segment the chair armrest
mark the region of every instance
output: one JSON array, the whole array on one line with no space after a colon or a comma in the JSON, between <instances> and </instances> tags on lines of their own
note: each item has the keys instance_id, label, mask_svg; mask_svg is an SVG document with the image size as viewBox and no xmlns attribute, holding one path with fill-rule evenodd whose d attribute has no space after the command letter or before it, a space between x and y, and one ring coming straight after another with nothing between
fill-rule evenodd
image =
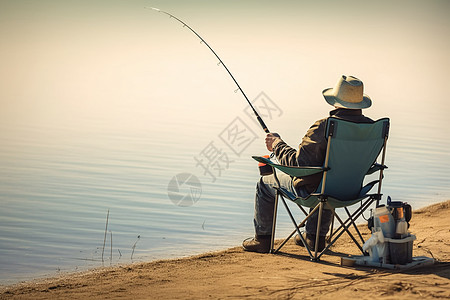
<instances>
[{"instance_id":1,"label":"chair armrest","mask_svg":"<svg viewBox=\"0 0 450 300\"><path fill-rule=\"evenodd\" d=\"M385 165L383 165L376 163L374 164L373 164L369 170L368 169L367 175L373 174L374 173L383 169L383 170L389 168Z\"/></svg>"},{"instance_id":2,"label":"chair armrest","mask_svg":"<svg viewBox=\"0 0 450 300\"><path fill-rule=\"evenodd\" d=\"M371 182L370 182L363 187L362 187L360 192L359 197L363 197L367 195L373 187L374 185L379 183L379 180L375 180Z\"/></svg>"},{"instance_id":3,"label":"chair armrest","mask_svg":"<svg viewBox=\"0 0 450 300\"><path fill-rule=\"evenodd\" d=\"M263 157L257 156L252 156L252 158L261 163L263 163L271 166L291 176L296 177L301 177L311 175L322 172L326 169L322 167L312 167L304 166L298 167L290 166L286 166L273 163L271 160Z\"/></svg>"}]
</instances>

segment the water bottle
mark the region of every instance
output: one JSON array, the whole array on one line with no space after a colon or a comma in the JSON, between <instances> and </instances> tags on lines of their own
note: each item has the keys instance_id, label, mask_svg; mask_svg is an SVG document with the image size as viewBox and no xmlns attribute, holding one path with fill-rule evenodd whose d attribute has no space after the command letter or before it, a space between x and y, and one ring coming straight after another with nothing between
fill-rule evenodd
<instances>
[{"instance_id":1,"label":"water bottle","mask_svg":"<svg viewBox=\"0 0 450 300\"><path fill-rule=\"evenodd\" d=\"M399 239L407 237L408 233L408 224L406 220L405 219L403 208L404 207L398 207L400 208L396 208L396 217L397 215L396 225L395 238Z\"/></svg>"},{"instance_id":2,"label":"water bottle","mask_svg":"<svg viewBox=\"0 0 450 300\"><path fill-rule=\"evenodd\" d=\"M406 203L397 201L393 201L389 195L387 201L388 205L387 208L391 213L394 219L395 225L395 234L393 237L397 239L401 239L408 236L408 223L407 216L410 220L410 212L408 217L405 213L409 213L406 211L411 207Z\"/></svg>"}]
</instances>

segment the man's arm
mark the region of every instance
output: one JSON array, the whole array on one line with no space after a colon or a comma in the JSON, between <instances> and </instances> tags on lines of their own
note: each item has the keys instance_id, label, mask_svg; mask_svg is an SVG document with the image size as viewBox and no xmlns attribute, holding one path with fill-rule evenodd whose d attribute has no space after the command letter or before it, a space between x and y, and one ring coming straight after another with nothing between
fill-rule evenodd
<instances>
[{"instance_id":1,"label":"man's arm","mask_svg":"<svg viewBox=\"0 0 450 300\"><path fill-rule=\"evenodd\" d=\"M265 140L267 149L275 154L278 160L282 165L295 166L297 165L296 161L297 151L289 146L280 138L279 134L275 133L268 133Z\"/></svg>"},{"instance_id":2,"label":"man's arm","mask_svg":"<svg viewBox=\"0 0 450 300\"><path fill-rule=\"evenodd\" d=\"M290 166L320 166L323 162L326 145L326 140L324 134L326 119L322 119L314 123L309 129L303 138L298 150L293 148L288 145L280 138L278 134L268 134L266 138L266 145L269 151L272 150L280 164Z\"/></svg>"},{"instance_id":3,"label":"man's arm","mask_svg":"<svg viewBox=\"0 0 450 300\"><path fill-rule=\"evenodd\" d=\"M273 151L274 153L281 165L293 166L297 166L297 159L298 153L297 155L297 150L293 148L286 144L283 140L279 139L274 144Z\"/></svg>"}]
</instances>

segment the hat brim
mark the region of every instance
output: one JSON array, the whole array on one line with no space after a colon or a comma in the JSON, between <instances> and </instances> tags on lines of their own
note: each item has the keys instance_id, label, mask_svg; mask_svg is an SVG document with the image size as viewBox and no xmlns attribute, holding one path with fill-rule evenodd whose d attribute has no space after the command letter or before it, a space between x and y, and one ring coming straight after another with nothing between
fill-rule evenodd
<instances>
[{"instance_id":1,"label":"hat brim","mask_svg":"<svg viewBox=\"0 0 450 300\"><path fill-rule=\"evenodd\" d=\"M363 94L363 99L361 102L355 103L348 102L338 98L333 94L332 93L333 88L327 88L329 89L325 89L322 93L327 103L333 106L342 108L353 109L361 109L368 108L371 106L372 102L370 98L370 97L365 94Z\"/></svg>"}]
</instances>

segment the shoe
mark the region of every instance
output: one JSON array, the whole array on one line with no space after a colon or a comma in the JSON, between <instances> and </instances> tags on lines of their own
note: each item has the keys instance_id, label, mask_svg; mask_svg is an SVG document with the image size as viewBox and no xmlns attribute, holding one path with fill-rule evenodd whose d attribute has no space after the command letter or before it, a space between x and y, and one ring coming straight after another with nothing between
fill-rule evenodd
<instances>
[{"instance_id":1,"label":"shoe","mask_svg":"<svg viewBox=\"0 0 450 300\"><path fill-rule=\"evenodd\" d=\"M253 238L249 238L243 241L243 242L242 246L245 251L261 253L268 253L270 252L271 240L271 236L269 235L257 235Z\"/></svg>"},{"instance_id":2,"label":"shoe","mask_svg":"<svg viewBox=\"0 0 450 300\"><path fill-rule=\"evenodd\" d=\"M306 243L310 249L314 251L315 249L315 243L316 237L315 235L307 234L306 235ZM318 252L321 252L325 247L325 236L319 236L319 239ZM304 247L304 245L302 241L298 235L296 235L294 239L295 244Z\"/></svg>"}]
</instances>

